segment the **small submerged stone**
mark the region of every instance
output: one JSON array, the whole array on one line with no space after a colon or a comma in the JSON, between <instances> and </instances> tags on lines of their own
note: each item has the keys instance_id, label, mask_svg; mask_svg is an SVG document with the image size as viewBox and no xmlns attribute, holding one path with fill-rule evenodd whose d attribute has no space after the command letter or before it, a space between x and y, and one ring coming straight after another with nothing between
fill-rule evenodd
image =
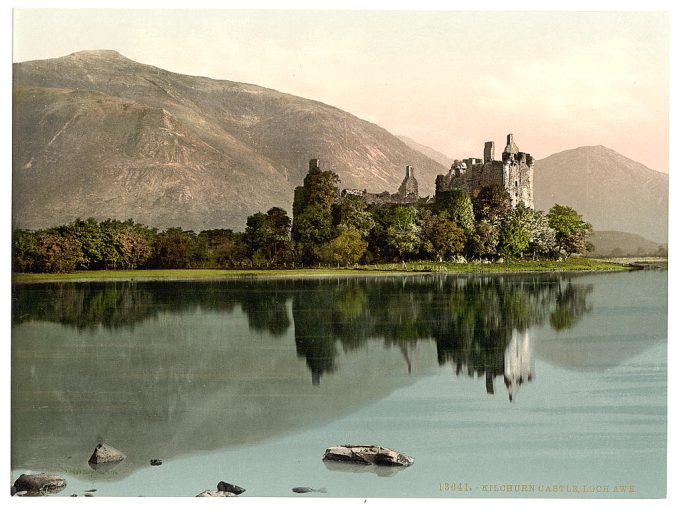
<instances>
[{"instance_id":1,"label":"small submerged stone","mask_svg":"<svg viewBox=\"0 0 680 509\"><path fill-rule=\"evenodd\" d=\"M317 489L309 487L295 487L291 490L295 493L301 494L306 493L316 492L321 493L326 493L326 489L325 488L321 488Z\"/></svg>"},{"instance_id":2,"label":"small submerged stone","mask_svg":"<svg viewBox=\"0 0 680 509\"><path fill-rule=\"evenodd\" d=\"M43 473L37 474L23 474L16 479L13 486L14 496L21 496L26 494L31 495L45 495L62 491L66 486L66 481L60 477Z\"/></svg>"}]
</instances>

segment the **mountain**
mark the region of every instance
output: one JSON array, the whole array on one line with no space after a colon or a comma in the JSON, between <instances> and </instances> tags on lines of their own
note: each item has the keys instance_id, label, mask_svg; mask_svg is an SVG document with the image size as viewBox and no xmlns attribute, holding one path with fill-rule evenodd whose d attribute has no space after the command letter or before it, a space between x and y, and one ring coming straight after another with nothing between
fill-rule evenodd
<instances>
[{"instance_id":1,"label":"mountain","mask_svg":"<svg viewBox=\"0 0 680 509\"><path fill-rule=\"evenodd\" d=\"M557 153L536 162L534 177L535 208L546 211L556 203L573 207L598 230L612 230L637 234L658 243L666 243L668 234L668 175L654 171L603 146L585 146Z\"/></svg>"},{"instance_id":2,"label":"mountain","mask_svg":"<svg viewBox=\"0 0 680 509\"><path fill-rule=\"evenodd\" d=\"M601 231L595 230L589 240L593 244L594 250L590 254L593 256L642 256L657 255L667 252L667 244L661 244L649 240L639 235L629 233L614 231Z\"/></svg>"},{"instance_id":3,"label":"mountain","mask_svg":"<svg viewBox=\"0 0 680 509\"><path fill-rule=\"evenodd\" d=\"M407 136L397 135L398 138L411 148L423 154L448 169L454 163L454 159L452 159L446 155L428 146L423 145L408 137Z\"/></svg>"},{"instance_id":4,"label":"mountain","mask_svg":"<svg viewBox=\"0 0 680 509\"><path fill-rule=\"evenodd\" d=\"M291 210L294 187L301 184L311 158L320 158L326 167L339 173L343 187L395 192L403 178L406 164L414 165L422 194L433 194L435 176L446 171L440 164L412 149L384 129L332 106L254 85L178 74L132 61L114 51L101 50L78 52L61 58L13 64L13 222L16 227L39 228L68 222L78 217L127 219L159 227L180 226L189 229L226 228L243 229L247 215L276 206Z\"/></svg>"}]
</instances>

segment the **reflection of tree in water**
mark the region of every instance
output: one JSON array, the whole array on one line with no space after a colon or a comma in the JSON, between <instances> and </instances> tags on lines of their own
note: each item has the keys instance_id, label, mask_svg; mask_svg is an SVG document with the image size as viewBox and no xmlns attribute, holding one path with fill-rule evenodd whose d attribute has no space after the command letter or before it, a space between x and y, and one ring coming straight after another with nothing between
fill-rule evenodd
<instances>
[{"instance_id":1,"label":"reflection of tree in water","mask_svg":"<svg viewBox=\"0 0 680 509\"><path fill-rule=\"evenodd\" d=\"M285 304L290 297L285 291L281 291L277 286L270 283L265 287L256 287L251 291L242 293L240 297L240 304L248 319L248 324L250 329L262 332L268 332L274 336L281 336L285 334L291 325L289 314Z\"/></svg>"},{"instance_id":2,"label":"reflection of tree in water","mask_svg":"<svg viewBox=\"0 0 680 509\"><path fill-rule=\"evenodd\" d=\"M578 284L573 276L545 275L515 275L507 276L372 278L201 282L109 283L29 285L13 288L13 325L30 320L54 321L81 329L102 326L109 328L128 327L166 312L201 310L232 313L237 303L246 315L250 329L281 337L294 322L296 352L306 360L314 384L319 384L323 375L336 369L336 358L340 349L345 353L364 347L369 339L382 339L386 348L397 347L402 352L409 374L411 369L410 352L417 342L435 340L439 365L451 363L458 375L485 376L487 392L494 393L494 379L502 375L510 392L531 378L531 372L524 366L531 351L524 333L531 327L548 323L556 330L568 329L593 308L586 300L593 286ZM292 321L287 308L288 301L292 307Z\"/></svg>"},{"instance_id":3,"label":"reflection of tree in water","mask_svg":"<svg viewBox=\"0 0 680 509\"><path fill-rule=\"evenodd\" d=\"M252 291L254 284L246 282L236 282L232 285L214 282L196 284L185 282L110 282L106 283L58 283L14 286L12 290L12 321L15 326L30 320L51 321L84 329L102 326L108 329L131 328L136 324L152 318L158 318L162 313L183 312L200 310L232 313L236 304L240 304L252 319L251 328L258 330L272 330L278 333L285 332L290 324L285 307L285 298L279 298L276 292L259 285Z\"/></svg>"},{"instance_id":4,"label":"reflection of tree in water","mask_svg":"<svg viewBox=\"0 0 680 509\"><path fill-rule=\"evenodd\" d=\"M323 374L334 371L338 345L347 351L361 347L371 338L383 338L386 346L400 347L410 373L409 347L418 341L435 339L439 365L451 363L458 375L485 376L488 393L494 393L494 379L502 375L511 399L520 385L532 379L532 350L527 329L549 322L556 329L573 326L584 313L591 312L586 298L593 286L573 283L569 277L534 275L504 277L456 277L416 279L349 280L332 289L320 282L299 282L296 286L305 290L294 293L293 310L298 355L305 357L312 374L313 383L318 384ZM361 312L358 305L347 304L347 300L364 303Z\"/></svg>"},{"instance_id":5,"label":"reflection of tree in water","mask_svg":"<svg viewBox=\"0 0 680 509\"><path fill-rule=\"evenodd\" d=\"M12 297L12 325L18 325L26 321L35 320L51 321L73 326L79 329L100 326L111 329L134 324L157 314L154 294L137 285L130 283L94 283L86 285L57 284L33 285L13 288Z\"/></svg>"},{"instance_id":6,"label":"reflection of tree in water","mask_svg":"<svg viewBox=\"0 0 680 509\"><path fill-rule=\"evenodd\" d=\"M560 288L556 297L556 304L555 308L550 315L550 324L554 329L559 331L568 329L574 326L580 316L584 314L592 311L592 305L587 302L587 293L582 291L579 287L569 282L564 288Z\"/></svg>"}]
</instances>

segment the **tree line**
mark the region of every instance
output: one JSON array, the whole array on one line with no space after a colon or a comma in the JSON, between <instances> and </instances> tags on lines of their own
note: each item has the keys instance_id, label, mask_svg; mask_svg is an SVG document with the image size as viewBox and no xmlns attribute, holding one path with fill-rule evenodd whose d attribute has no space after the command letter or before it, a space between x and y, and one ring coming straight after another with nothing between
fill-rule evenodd
<instances>
[{"instance_id":1,"label":"tree line","mask_svg":"<svg viewBox=\"0 0 680 509\"><path fill-rule=\"evenodd\" d=\"M520 205L513 209L509 194L501 187L484 187L472 196L462 189L437 193L434 200L422 199L412 204L368 204L359 196L340 197L338 176L331 171L312 168L295 192L292 220L284 209L277 207L248 216L244 232L235 232L229 229L213 229L196 232L176 227L160 230L132 221L78 219L68 224L40 230L15 229L13 233L13 271L18 272L69 272L77 270L300 267L320 264L345 266L354 264L418 260L457 261L509 259L513 258L556 259L584 252L589 248L588 237L593 229L575 210L567 206L555 205L545 214Z\"/></svg>"}]
</instances>

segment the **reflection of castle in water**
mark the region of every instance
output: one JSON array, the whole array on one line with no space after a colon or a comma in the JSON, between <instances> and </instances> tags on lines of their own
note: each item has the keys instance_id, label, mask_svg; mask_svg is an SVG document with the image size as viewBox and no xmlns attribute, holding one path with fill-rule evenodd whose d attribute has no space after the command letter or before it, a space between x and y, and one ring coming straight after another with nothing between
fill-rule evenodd
<instances>
[{"instance_id":1,"label":"reflection of castle in water","mask_svg":"<svg viewBox=\"0 0 680 509\"><path fill-rule=\"evenodd\" d=\"M505 384L508 390L510 401L513 401L514 397L520 386L524 383L532 381L534 375L532 342L528 330L521 333L513 330L512 339L506 349L504 357L505 364L504 375Z\"/></svg>"},{"instance_id":2,"label":"reflection of castle in water","mask_svg":"<svg viewBox=\"0 0 680 509\"><path fill-rule=\"evenodd\" d=\"M531 381L534 375L530 328L548 323L557 330L571 327L590 307L586 299L592 286L577 284L574 276L543 275L519 276L361 279L260 281L230 281L206 283L130 283L87 285L45 285L15 289L13 319L15 324L32 319L55 321L84 329L89 327L134 328L135 324L168 311L206 310L232 313L240 307L251 331L282 338L293 327L296 354L307 364L312 384L321 385L324 376L337 370L339 355L366 348L368 341L381 340L385 348L397 348L405 359L404 374L409 376L412 368L411 353L419 342L435 341L438 365L452 364L455 374L486 378L487 393L495 394L495 379L502 376L512 402L521 385Z\"/></svg>"}]
</instances>

